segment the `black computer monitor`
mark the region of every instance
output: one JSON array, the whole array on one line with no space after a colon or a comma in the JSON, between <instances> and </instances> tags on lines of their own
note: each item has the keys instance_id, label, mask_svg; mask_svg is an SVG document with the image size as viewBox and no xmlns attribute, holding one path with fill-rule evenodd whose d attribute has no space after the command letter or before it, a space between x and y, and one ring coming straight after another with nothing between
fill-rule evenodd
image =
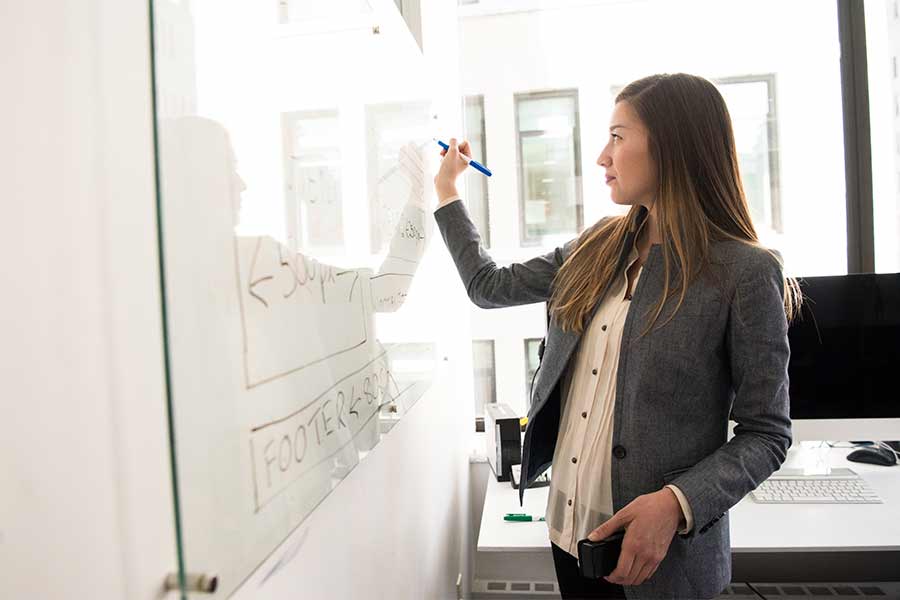
<instances>
[{"instance_id":1,"label":"black computer monitor","mask_svg":"<svg viewBox=\"0 0 900 600\"><path fill-rule=\"evenodd\" d=\"M801 313L789 328L791 355L789 366L791 413L796 428L805 420L813 420L823 427L805 429L805 439L900 439L900 273L894 274L858 274L839 276L801 278L800 283L805 299ZM816 429L829 435L809 436ZM834 433L846 433L838 438Z\"/></svg>"}]
</instances>

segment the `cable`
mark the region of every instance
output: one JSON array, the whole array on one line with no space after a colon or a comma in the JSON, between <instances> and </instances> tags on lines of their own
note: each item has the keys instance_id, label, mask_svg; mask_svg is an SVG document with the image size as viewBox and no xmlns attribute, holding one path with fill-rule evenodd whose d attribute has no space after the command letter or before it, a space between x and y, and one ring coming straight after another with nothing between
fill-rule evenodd
<instances>
[{"instance_id":1,"label":"cable","mask_svg":"<svg viewBox=\"0 0 900 600\"><path fill-rule=\"evenodd\" d=\"M878 446L891 452L900 460L900 452L893 449L893 448L883 441L877 441L874 443Z\"/></svg>"},{"instance_id":2,"label":"cable","mask_svg":"<svg viewBox=\"0 0 900 600\"><path fill-rule=\"evenodd\" d=\"M745 582L745 586L746 584L757 596L763 600L768 600L765 596L758 591L751 583L747 582Z\"/></svg>"},{"instance_id":3,"label":"cable","mask_svg":"<svg viewBox=\"0 0 900 600\"><path fill-rule=\"evenodd\" d=\"M849 442L845 443L841 442L826 442L830 448L845 448L847 449L861 447L864 445L851 443Z\"/></svg>"}]
</instances>

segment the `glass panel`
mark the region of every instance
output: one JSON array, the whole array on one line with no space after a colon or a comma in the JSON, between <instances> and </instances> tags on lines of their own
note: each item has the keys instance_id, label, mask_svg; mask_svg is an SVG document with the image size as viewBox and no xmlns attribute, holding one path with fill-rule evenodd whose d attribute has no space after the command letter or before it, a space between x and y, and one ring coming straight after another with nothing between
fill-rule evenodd
<instances>
[{"instance_id":1,"label":"glass panel","mask_svg":"<svg viewBox=\"0 0 900 600\"><path fill-rule=\"evenodd\" d=\"M900 272L900 64L900 7L897 0L867 0L865 4L866 40L868 55L868 67L873 179L873 194L876 272Z\"/></svg>"},{"instance_id":2,"label":"glass panel","mask_svg":"<svg viewBox=\"0 0 900 600\"><path fill-rule=\"evenodd\" d=\"M465 173L466 199L469 212L482 238L482 242L486 247L490 247L490 236L488 194L488 178L473 169L467 169ZM465 98L465 116L466 138L469 142L472 158L484 165L488 164L484 126L484 115L483 96Z\"/></svg>"},{"instance_id":3,"label":"glass panel","mask_svg":"<svg viewBox=\"0 0 900 600\"><path fill-rule=\"evenodd\" d=\"M473 374L475 409L476 416L484 415L484 405L488 403L496 403L495 361L494 340L474 340L472 344L473 358Z\"/></svg>"},{"instance_id":4,"label":"glass panel","mask_svg":"<svg viewBox=\"0 0 900 600\"><path fill-rule=\"evenodd\" d=\"M577 100L574 94L558 96L545 94L517 96L516 104L518 125L522 188L521 193L522 245L536 245L545 243L549 239L569 239L577 234L581 226L580 192L579 135L577 113Z\"/></svg>"},{"instance_id":5,"label":"glass panel","mask_svg":"<svg viewBox=\"0 0 900 600\"><path fill-rule=\"evenodd\" d=\"M218 598L229 597L371 450L428 388L436 362L439 325L430 317L444 294L446 275L418 270L431 232L431 178L439 151L432 140L432 97L425 61L408 29L373 32L373 16L403 23L392 2L373 12L367 2L340 2L340 8L283 1L278 15L269 2L153 1L154 21L158 194L164 285L177 510L182 534L178 554L186 571L219 574ZM343 8L357 16L345 19Z\"/></svg>"}]
</instances>

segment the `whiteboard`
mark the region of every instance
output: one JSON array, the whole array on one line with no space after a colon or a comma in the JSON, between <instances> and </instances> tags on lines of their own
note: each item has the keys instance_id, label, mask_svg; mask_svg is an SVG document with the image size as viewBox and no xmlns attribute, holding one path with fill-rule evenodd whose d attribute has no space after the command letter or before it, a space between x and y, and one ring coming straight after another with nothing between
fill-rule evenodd
<instances>
[{"instance_id":1,"label":"whiteboard","mask_svg":"<svg viewBox=\"0 0 900 600\"><path fill-rule=\"evenodd\" d=\"M423 316L436 293L421 265L432 235L429 194L436 153L432 140L433 117L421 55L408 31L390 25L399 19L392 2L363 3L346 31L329 11L277 13L268 4L247 0L236 2L155 3L158 197L164 268L166 334L182 560L187 571L219 575L218 597L230 597L352 470L365 467L365 458L428 390L435 368L436 343ZM373 19L386 25L375 35L370 25Z\"/></svg>"}]
</instances>

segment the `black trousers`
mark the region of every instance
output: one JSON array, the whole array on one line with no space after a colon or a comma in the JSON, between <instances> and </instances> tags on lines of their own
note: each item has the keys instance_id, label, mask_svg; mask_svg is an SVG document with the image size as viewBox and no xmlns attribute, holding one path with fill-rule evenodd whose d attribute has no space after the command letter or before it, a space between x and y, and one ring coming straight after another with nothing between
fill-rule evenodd
<instances>
[{"instance_id":1,"label":"black trousers","mask_svg":"<svg viewBox=\"0 0 900 600\"><path fill-rule=\"evenodd\" d=\"M623 586L610 583L603 579L594 580L582 577L578 566L577 559L572 556L557 546L551 543L553 557L560 593L563 600L598 599L622 599L626 598Z\"/></svg>"}]
</instances>

